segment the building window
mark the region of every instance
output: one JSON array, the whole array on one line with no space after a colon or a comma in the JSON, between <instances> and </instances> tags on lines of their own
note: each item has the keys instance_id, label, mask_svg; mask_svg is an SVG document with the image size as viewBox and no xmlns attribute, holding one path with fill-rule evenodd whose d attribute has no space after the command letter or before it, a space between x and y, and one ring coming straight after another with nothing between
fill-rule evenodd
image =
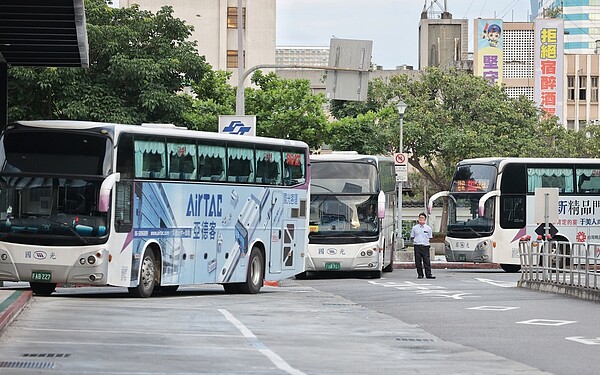
<instances>
[{"instance_id":1,"label":"building window","mask_svg":"<svg viewBox=\"0 0 600 375\"><path fill-rule=\"evenodd\" d=\"M587 80L587 76L580 76L579 79L579 95L578 99L581 100L586 100L586 94Z\"/></svg>"},{"instance_id":2,"label":"building window","mask_svg":"<svg viewBox=\"0 0 600 375\"><path fill-rule=\"evenodd\" d=\"M236 7L228 7L227 10L227 28L230 29L237 29L238 25L238 8ZM246 8L244 7L242 12L243 24L243 29L246 29Z\"/></svg>"},{"instance_id":3,"label":"building window","mask_svg":"<svg viewBox=\"0 0 600 375\"><path fill-rule=\"evenodd\" d=\"M238 68L238 51L236 50L227 50L227 68ZM245 64L245 50L243 55L244 61Z\"/></svg>"},{"instance_id":4,"label":"building window","mask_svg":"<svg viewBox=\"0 0 600 375\"><path fill-rule=\"evenodd\" d=\"M575 78L574 76L567 76L567 84L568 88L567 90L568 100L575 100L575 86L574 82Z\"/></svg>"},{"instance_id":5,"label":"building window","mask_svg":"<svg viewBox=\"0 0 600 375\"><path fill-rule=\"evenodd\" d=\"M591 97L590 95L591 102L598 102L598 76L592 76L591 79Z\"/></svg>"}]
</instances>

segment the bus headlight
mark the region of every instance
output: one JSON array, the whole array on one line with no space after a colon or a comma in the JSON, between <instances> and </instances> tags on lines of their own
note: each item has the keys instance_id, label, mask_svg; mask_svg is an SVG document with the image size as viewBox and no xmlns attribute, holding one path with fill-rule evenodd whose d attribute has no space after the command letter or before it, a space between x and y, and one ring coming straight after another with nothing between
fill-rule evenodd
<instances>
[{"instance_id":1,"label":"bus headlight","mask_svg":"<svg viewBox=\"0 0 600 375\"><path fill-rule=\"evenodd\" d=\"M92 265L96 263L96 257L92 255L90 255L89 257L88 255L87 262L91 265Z\"/></svg>"},{"instance_id":2,"label":"bus headlight","mask_svg":"<svg viewBox=\"0 0 600 375\"><path fill-rule=\"evenodd\" d=\"M369 250L371 249L367 250L367 256L372 256L373 254L373 250Z\"/></svg>"}]
</instances>

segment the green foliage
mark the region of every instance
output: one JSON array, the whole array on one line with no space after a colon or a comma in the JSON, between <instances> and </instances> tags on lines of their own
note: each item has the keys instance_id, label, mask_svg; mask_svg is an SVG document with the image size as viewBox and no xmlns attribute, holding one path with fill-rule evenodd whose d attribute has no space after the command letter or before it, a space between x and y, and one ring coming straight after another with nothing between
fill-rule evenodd
<instances>
[{"instance_id":1,"label":"green foliage","mask_svg":"<svg viewBox=\"0 0 600 375\"><path fill-rule=\"evenodd\" d=\"M320 146L323 141L327 131L327 119L322 108L326 101L323 95L313 95L308 80L289 80L278 77L273 73L264 74L259 70L252 75L252 81L258 88L245 88L245 105L246 113L257 115L257 135L277 138L302 140L314 148Z\"/></svg>"},{"instance_id":2,"label":"green foliage","mask_svg":"<svg viewBox=\"0 0 600 375\"><path fill-rule=\"evenodd\" d=\"M104 0L85 1L90 63L89 68L9 68L9 120L26 119L53 118L103 121L129 123L156 122L168 122L184 125L191 119L192 97L183 93L185 88L200 82L211 85L211 68L197 52L194 43L187 41L191 28L182 21L172 17L172 7L164 7L156 13L140 10L137 5L130 8L112 8L107 6ZM203 90L209 92L214 89Z\"/></svg>"}]
</instances>

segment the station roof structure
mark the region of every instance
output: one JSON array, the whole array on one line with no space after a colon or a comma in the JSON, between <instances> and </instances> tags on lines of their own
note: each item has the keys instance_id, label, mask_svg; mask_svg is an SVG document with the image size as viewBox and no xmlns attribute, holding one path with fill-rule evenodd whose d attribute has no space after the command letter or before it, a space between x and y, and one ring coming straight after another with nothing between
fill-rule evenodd
<instances>
[{"instance_id":1,"label":"station roof structure","mask_svg":"<svg viewBox=\"0 0 600 375\"><path fill-rule=\"evenodd\" d=\"M0 0L0 62L12 66L80 67L89 67L89 50L86 27L84 0Z\"/></svg>"}]
</instances>

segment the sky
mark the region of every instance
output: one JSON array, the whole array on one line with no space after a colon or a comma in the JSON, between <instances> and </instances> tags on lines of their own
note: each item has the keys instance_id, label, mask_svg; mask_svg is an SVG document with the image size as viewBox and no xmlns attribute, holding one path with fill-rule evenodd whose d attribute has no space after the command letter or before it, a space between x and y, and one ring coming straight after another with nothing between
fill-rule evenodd
<instances>
[{"instance_id":1,"label":"sky","mask_svg":"<svg viewBox=\"0 0 600 375\"><path fill-rule=\"evenodd\" d=\"M418 69L418 27L421 13L425 4L439 14L445 3L454 20L465 18L469 20L469 40L468 51L473 52L472 34L473 30L473 18L500 18L507 22L525 22L529 20L531 0L376 0L277 0L276 39L277 46L329 46L331 38L373 40L372 63L383 66L384 69L394 69L398 66L406 64Z\"/></svg>"}]
</instances>

